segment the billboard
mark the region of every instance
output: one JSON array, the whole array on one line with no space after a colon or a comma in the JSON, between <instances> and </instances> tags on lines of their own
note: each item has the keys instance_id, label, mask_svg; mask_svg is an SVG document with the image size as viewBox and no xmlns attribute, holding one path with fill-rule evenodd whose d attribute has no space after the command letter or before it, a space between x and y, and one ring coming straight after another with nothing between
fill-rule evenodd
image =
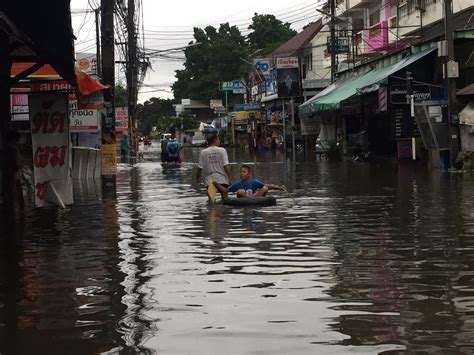
<instances>
[{"instance_id":1,"label":"billboard","mask_svg":"<svg viewBox=\"0 0 474 355\"><path fill-rule=\"evenodd\" d=\"M289 57L285 58L277 58L277 83L278 97L281 98L290 97L301 96L300 74L299 61L298 57Z\"/></svg>"}]
</instances>

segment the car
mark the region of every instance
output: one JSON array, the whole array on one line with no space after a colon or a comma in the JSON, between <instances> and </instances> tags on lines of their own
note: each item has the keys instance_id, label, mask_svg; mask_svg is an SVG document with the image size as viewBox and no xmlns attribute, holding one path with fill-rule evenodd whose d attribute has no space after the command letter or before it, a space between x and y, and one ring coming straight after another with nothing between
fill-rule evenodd
<instances>
[{"instance_id":1,"label":"car","mask_svg":"<svg viewBox=\"0 0 474 355\"><path fill-rule=\"evenodd\" d=\"M191 138L191 144L192 146L201 147L206 146L207 142L203 135L196 135Z\"/></svg>"}]
</instances>

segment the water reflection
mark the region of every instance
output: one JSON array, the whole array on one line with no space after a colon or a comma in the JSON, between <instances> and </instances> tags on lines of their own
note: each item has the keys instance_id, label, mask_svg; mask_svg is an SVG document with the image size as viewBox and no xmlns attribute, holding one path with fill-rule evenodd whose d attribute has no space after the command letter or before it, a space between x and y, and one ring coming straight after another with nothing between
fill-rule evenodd
<instances>
[{"instance_id":1,"label":"water reflection","mask_svg":"<svg viewBox=\"0 0 474 355\"><path fill-rule=\"evenodd\" d=\"M151 148L145 160L133 165L124 164L119 167L116 195L102 194L102 201L96 201L97 191L89 186L76 187L78 204L67 210L45 209L31 211L23 227L23 238L2 239L0 254L0 354L55 353L165 353L180 354L193 353L220 354L224 352L245 353L397 354L408 353L473 353L473 296L474 225L472 177L443 175L414 166L380 166L353 163L299 162L294 164L277 154L256 157L237 151L230 151L235 177L240 163L252 163L256 178L288 185L297 202L284 193L275 192L279 205L270 207L244 208L208 204L202 188L198 189L194 181L198 149L188 149L185 163L179 166L160 165Z\"/></svg>"}]
</instances>

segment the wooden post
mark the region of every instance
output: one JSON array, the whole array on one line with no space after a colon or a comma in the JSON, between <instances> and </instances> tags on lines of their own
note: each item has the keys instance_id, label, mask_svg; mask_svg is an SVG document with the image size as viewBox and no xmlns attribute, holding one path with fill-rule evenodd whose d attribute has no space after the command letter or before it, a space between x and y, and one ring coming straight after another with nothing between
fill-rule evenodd
<instances>
[{"instance_id":1,"label":"wooden post","mask_svg":"<svg viewBox=\"0 0 474 355\"><path fill-rule=\"evenodd\" d=\"M14 195L17 190L15 176L15 169L12 169L12 159L16 158L6 153L10 150L8 146L7 137L10 130L10 79L11 65L10 52L3 49L0 53L0 138L0 146L2 151L3 159L1 159L3 206L4 214L8 220L11 217L16 217L16 211L18 211L18 202ZM0 48L9 48L8 36L0 31Z\"/></svg>"}]
</instances>

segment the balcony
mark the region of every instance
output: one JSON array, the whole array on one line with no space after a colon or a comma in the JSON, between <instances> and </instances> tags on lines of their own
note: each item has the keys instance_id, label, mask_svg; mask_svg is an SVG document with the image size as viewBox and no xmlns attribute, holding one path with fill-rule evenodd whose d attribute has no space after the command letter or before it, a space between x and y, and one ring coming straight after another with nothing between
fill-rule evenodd
<instances>
[{"instance_id":1,"label":"balcony","mask_svg":"<svg viewBox=\"0 0 474 355\"><path fill-rule=\"evenodd\" d=\"M369 28L367 38L367 42L368 52L375 52L383 49L387 47L389 40L388 21L384 20L374 25Z\"/></svg>"},{"instance_id":2,"label":"balcony","mask_svg":"<svg viewBox=\"0 0 474 355\"><path fill-rule=\"evenodd\" d=\"M373 7L374 6L373 1L369 0L347 0L347 11L349 11L356 8L360 9L363 8L368 8L372 6Z\"/></svg>"}]
</instances>

